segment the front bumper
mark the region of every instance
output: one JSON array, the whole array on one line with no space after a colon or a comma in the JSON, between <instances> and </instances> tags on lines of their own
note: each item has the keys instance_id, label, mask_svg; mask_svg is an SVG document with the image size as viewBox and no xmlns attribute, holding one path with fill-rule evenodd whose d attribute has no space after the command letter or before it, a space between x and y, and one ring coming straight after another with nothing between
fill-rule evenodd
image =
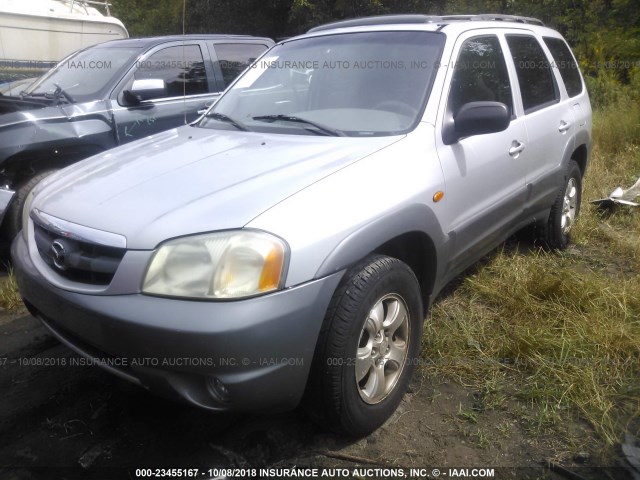
<instances>
[{"instance_id":1,"label":"front bumper","mask_svg":"<svg viewBox=\"0 0 640 480\"><path fill-rule=\"evenodd\" d=\"M28 307L59 340L97 365L164 396L183 400L212 410L275 411L291 409L299 403L306 384L317 339L330 299L344 272L339 273L277 293L240 301L218 302L179 300L140 295L87 295L63 290L52 285L41 275L31 260L24 240L20 234L12 245L13 266L20 291Z\"/></svg>"},{"instance_id":2,"label":"front bumper","mask_svg":"<svg viewBox=\"0 0 640 480\"><path fill-rule=\"evenodd\" d=\"M15 194L15 192L6 188L0 188L0 223L2 223L7 210Z\"/></svg>"}]
</instances>

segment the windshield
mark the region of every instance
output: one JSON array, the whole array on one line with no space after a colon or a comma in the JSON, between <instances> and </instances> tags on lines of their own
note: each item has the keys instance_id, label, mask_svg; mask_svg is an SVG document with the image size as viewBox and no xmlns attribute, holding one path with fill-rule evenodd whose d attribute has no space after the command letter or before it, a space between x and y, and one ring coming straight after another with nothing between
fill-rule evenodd
<instances>
[{"instance_id":1,"label":"windshield","mask_svg":"<svg viewBox=\"0 0 640 480\"><path fill-rule=\"evenodd\" d=\"M92 48L77 53L65 59L25 91L26 95L59 96L79 102L97 100L96 95L108 85L112 83L114 78L130 59L140 51L138 48Z\"/></svg>"},{"instance_id":2,"label":"windshield","mask_svg":"<svg viewBox=\"0 0 640 480\"><path fill-rule=\"evenodd\" d=\"M415 127L423 110L441 54L445 36L434 32L390 31L330 35L290 41L275 47L248 69L211 109L198 125L205 128L232 129L291 134L358 136L379 136L405 133Z\"/></svg>"}]
</instances>

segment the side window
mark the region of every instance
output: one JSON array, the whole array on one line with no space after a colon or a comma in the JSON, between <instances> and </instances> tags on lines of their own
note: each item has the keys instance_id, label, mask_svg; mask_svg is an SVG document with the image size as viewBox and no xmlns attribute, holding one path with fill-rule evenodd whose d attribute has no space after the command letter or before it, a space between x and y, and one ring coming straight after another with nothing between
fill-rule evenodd
<instances>
[{"instance_id":1,"label":"side window","mask_svg":"<svg viewBox=\"0 0 640 480\"><path fill-rule=\"evenodd\" d=\"M513 112L512 92L505 60L497 35L474 37L465 41L461 48L455 66L448 103L448 109L454 113L465 103L477 101L493 101L505 103L511 112Z\"/></svg>"},{"instance_id":2,"label":"side window","mask_svg":"<svg viewBox=\"0 0 640 480\"><path fill-rule=\"evenodd\" d=\"M163 79L166 84L166 98L209 93L209 87L202 53L198 45L186 45L169 47L158 51L139 63L139 67L134 76L135 80L146 79Z\"/></svg>"},{"instance_id":3,"label":"side window","mask_svg":"<svg viewBox=\"0 0 640 480\"><path fill-rule=\"evenodd\" d=\"M550 37L544 37L544 41L553 56L554 62L558 69L565 85L567 92L570 97L576 96L582 92L582 83L577 64L567 45L562 39Z\"/></svg>"},{"instance_id":4,"label":"side window","mask_svg":"<svg viewBox=\"0 0 640 480\"><path fill-rule=\"evenodd\" d=\"M264 45L254 44L216 44L214 47L220 68L222 72L224 84L225 88L268 48Z\"/></svg>"},{"instance_id":5,"label":"side window","mask_svg":"<svg viewBox=\"0 0 640 480\"><path fill-rule=\"evenodd\" d=\"M524 109L527 113L557 101L559 97L550 64L542 48L535 37L524 35L507 35L507 40L515 66L520 87Z\"/></svg>"}]
</instances>

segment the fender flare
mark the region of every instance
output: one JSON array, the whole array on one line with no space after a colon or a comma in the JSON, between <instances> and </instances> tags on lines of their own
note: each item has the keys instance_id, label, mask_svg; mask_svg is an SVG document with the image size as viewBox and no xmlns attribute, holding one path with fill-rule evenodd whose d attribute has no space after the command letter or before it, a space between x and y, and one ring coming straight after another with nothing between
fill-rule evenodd
<instances>
[{"instance_id":1,"label":"fender flare","mask_svg":"<svg viewBox=\"0 0 640 480\"><path fill-rule=\"evenodd\" d=\"M442 267L437 260L438 254L445 244L447 239L435 214L426 204L413 203L399 210L388 213L358 228L338 243L325 259L316 272L316 278L321 278L343 270L385 244L403 235L417 232L429 239L433 246L436 255L434 268L439 271ZM436 278L440 276L437 271Z\"/></svg>"}]
</instances>

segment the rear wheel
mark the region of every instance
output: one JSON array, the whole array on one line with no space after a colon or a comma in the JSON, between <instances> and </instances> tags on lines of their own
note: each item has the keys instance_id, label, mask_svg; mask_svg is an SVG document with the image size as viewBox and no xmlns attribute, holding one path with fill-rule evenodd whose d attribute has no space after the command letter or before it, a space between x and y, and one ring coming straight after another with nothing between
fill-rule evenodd
<instances>
[{"instance_id":1,"label":"rear wheel","mask_svg":"<svg viewBox=\"0 0 640 480\"><path fill-rule=\"evenodd\" d=\"M420 290L416 277L408 266L399 260L383 256L371 256L348 271L334 295L327 313L316 351L312 376L312 405L320 415L324 425L338 431L357 436L366 435L380 426L393 414L407 389L419 352L423 318Z\"/></svg>"},{"instance_id":2,"label":"rear wheel","mask_svg":"<svg viewBox=\"0 0 640 480\"><path fill-rule=\"evenodd\" d=\"M22 214L27 196L36 186L41 181L58 170L47 170L39 173L29 179L18 188L12 201L7 210L3 223L3 228L4 236L7 240L12 241L22 228Z\"/></svg>"},{"instance_id":3,"label":"rear wheel","mask_svg":"<svg viewBox=\"0 0 640 480\"><path fill-rule=\"evenodd\" d=\"M580 211L582 187L582 177L580 169L576 162L572 160L568 164L566 173L564 179L563 185L559 191L555 202L551 209L546 225L541 226L538 237L550 248L557 249L563 249L568 246L570 239L570 234L574 226Z\"/></svg>"}]
</instances>

